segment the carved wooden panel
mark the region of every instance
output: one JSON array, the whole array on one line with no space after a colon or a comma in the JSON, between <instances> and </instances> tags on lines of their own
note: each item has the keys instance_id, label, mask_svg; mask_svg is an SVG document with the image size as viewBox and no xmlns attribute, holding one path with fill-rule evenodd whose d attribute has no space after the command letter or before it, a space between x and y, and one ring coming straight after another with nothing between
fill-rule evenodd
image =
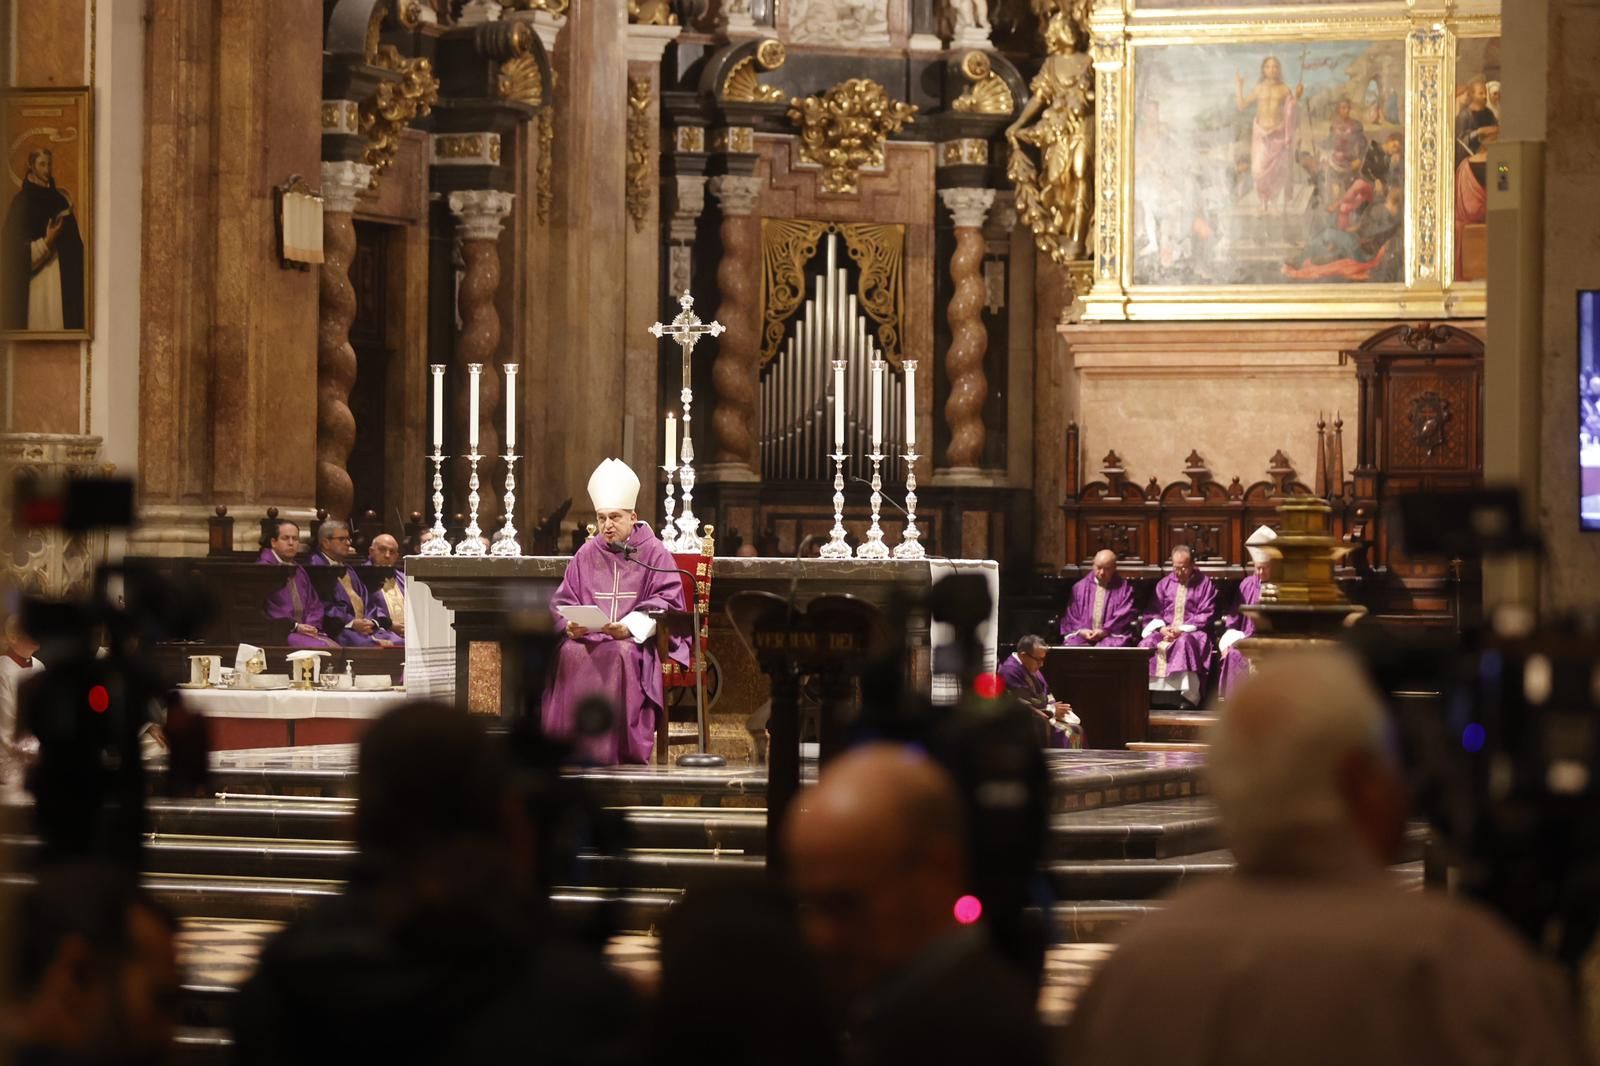
<instances>
[{"instance_id":1,"label":"carved wooden panel","mask_svg":"<svg viewBox=\"0 0 1600 1066\"><path fill-rule=\"evenodd\" d=\"M1089 559L1098 551L1109 548L1117 553L1118 558L1146 558L1142 527L1138 522L1112 520L1100 521L1091 520L1084 524L1084 551L1079 554Z\"/></svg>"},{"instance_id":2,"label":"carved wooden panel","mask_svg":"<svg viewBox=\"0 0 1600 1066\"><path fill-rule=\"evenodd\" d=\"M1165 533L1162 558L1170 557L1171 550L1181 545L1186 545L1191 548L1196 561L1205 561L1220 558L1233 563L1237 560L1227 558L1225 533L1228 524L1219 520L1201 519L1169 521Z\"/></svg>"},{"instance_id":3,"label":"carved wooden panel","mask_svg":"<svg viewBox=\"0 0 1600 1066\"><path fill-rule=\"evenodd\" d=\"M1469 474L1477 470L1476 453L1478 401L1477 371L1469 367L1392 369L1388 379L1386 409L1388 416L1385 468L1390 472L1411 471Z\"/></svg>"}]
</instances>

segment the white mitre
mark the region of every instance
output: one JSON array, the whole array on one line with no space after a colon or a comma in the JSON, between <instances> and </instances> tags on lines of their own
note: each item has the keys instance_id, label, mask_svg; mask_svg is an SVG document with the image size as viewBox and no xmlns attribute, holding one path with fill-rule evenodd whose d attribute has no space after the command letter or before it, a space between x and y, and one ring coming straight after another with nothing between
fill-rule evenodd
<instances>
[{"instance_id":1,"label":"white mitre","mask_svg":"<svg viewBox=\"0 0 1600 1066\"><path fill-rule=\"evenodd\" d=\"M591 475L588 484L588 491L596 512L606 512L616 510L634 511L641 486L640 479L627 464L618 459L608 458L600 463Z\"/></svg>"},{"instance_id":2,"label":"white mitre","mask_svg":"<svg viewBox=\"0 0 1600 1066\"><path fill-rule=\"evenodd\" d=\"M1263 547L1278 538L1276 532L1271 526L1263 525L1256 529L1246 541L1246 548L1255 563L1264 563L1270 560L1271 554Z\"/></svg>"}]
</instances>

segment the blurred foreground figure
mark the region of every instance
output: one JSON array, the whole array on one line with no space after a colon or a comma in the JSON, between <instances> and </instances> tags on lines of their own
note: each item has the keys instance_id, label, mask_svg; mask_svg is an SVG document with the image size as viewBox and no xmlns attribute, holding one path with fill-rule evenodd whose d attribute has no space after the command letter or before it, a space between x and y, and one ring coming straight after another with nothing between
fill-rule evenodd
<instances>
[{"instance_id":1,"label":"blurred foreground figure","mask_svg":"<svg viewBox=\"0 0 1600 1066\"><path fill-rule=\"evenodd\" d=\"M1331 651L1288 656L1267 662L1224 707L1210 754L1211 784L1239 872L1178 893L1165 910L1141 920L1078 1002L1061 1061L1077 1066L1105 1063L1198 1063L1396 1066L1582 1062L1570 1009L1553 970L1547 972L1516 937L1485 910L1435 893L1402 891L1385 869L1403 837L1404 807L1402 784L1386 747L1384 709L1352 656Z\"/></svg>"},{"instance_id":2,"label":"blurred foreground figure","mask_svg":"<svg viewBox=\"0 0 1600 1066\"><path fill-rule=\"evenodd\" d=\"M855 1064L1043 1063L1044 1041L1032 993L1020 973L1000 957L981 928L957 921L958 900L965 920L975 920L975 901L967 898L964 811L951 780L935 762L914 748L872 743L840 756L825 769L818 785L801 796L785 830L792 884L800 906L805 935L821 957L833 996L844 1006L848 1041L845 1061Z\"/></svg>"},{"instance_id":3,"label":"blurred foreground figure","mask_svg":"<svg viewBox=\"0 0 1600 1066\"><path fill-rule=\"evenodd\" d=\"M23 894L14 913L11 1002L6 1013L5 1034L11 1061L19 1066L90 1063L106 1066L138 1066L166 1061L175 1029L181 982L175 956L175 920L139 890L134 876L108 864L83 862L46 869Z\"/></svg>"},{"instance_id":4,"label":"blurred foreground figure","mask_svg":"<svg viewBox=\"0 0 1600 1066\"><path fill-rule=\"evenodd\" d=\"M453 1063L636 1063L636 1007L628 990L598 957L554 935L536 896L535 837L502 747L469 717L441 704L419 703L398 707L374 723L361 742L355 834L360 853L347 888L288 927L264 949L258 971L242 991L236 1023L237 1061L246 1064Z\"/></svg>"}]
</instances>

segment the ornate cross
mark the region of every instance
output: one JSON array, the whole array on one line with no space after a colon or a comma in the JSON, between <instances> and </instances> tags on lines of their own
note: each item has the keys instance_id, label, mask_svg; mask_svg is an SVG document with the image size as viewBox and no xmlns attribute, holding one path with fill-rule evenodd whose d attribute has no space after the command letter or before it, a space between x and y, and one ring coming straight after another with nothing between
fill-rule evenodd
<instances>
[{"instance_id":1,"label":"ornate cross","mask_svg":"<svg viewBox=\"0 0 1600 1066\"><path fill-rule=\"evenodd\" d=\"M686 361L700 338L706 335L717 337L726 329L720 322L703 323L693 311L693 297L686 289L679 300L682 309L669 325L658 321L649 327L649 332L657 338L670 337L682 347Z\"/></svg>"},{"instance_id":2,"label":"ornate cross","mask_svg":"<svg viewBox=\"0 0 1600 1066\"><path fill-rule=\"evenodd\" d=\"M618 612L623 599L633 600L637 599L637 593L621 593L620 588L620 568L614 568L614 583L612 593L595 593L594 597L596 601L604 599L609 601L608 610L610 621L614 623L618 621Z\"/></svg>"}]
</instances>

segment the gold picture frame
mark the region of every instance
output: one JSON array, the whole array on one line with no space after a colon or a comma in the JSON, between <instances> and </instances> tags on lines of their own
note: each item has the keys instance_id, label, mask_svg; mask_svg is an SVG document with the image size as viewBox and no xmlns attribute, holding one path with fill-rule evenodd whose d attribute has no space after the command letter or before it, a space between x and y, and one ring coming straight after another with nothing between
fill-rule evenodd
<instances>
[{"instance_id":1,"label":"gold picture frame","mask_svg":"<svg viewBox=\"0 0 1600 1066\"><path fill-rule=\"evenodd\" d=\"M1082 299L1086 320L1356 319L1482 317L1485 309L1484 283L1455 277L1455 93L1457 42L1499 36L1499 6L1487 0L1451 7L1444 0L1258 5L1247 0L1238 7L1154 7L1160 0L1101 0L1089 20L1097 93L1096 208L1092 288ZM1394 227L1392 243L1362 242L1362 251L1339 258L1336 243L1312 243L1348 216L1336 211L1337 193L1309 203L1336 183L1278 202L1271 181L1261 181L1269 148L1257 148L1257 102L1279 90L1267 88L1269 55L1283 57L1277 75L1290 87L1312 83L1308 71L1322 62L1357 82L1369 68L1384 67L1377 100L1357 103L1378 108L1382 140L1400 139L1403 176L1391 203L1377 179L1368 200L1387 204ZM1232 63L1247 52L1262 58L1239 82L1230 64L1227 102L1211 102L1206 126L1196 128L1191 159L1183 159L1183 134L1153 147L1147 122L1143 148L1171 175L1192 168L1227 191L1190 199L1220 206L1223 224L1195 228L1216 255L1252 256L1252 270L1169 271L1141 269L1139 256L1152 253L1153 216L1165 201L1135 182L1139 172L1141 77L1154 79L1161 68L1184 71L1184 84L1205 87L1219 75L1204 64ZM1343 95L1325 77L1315 101L1305 100L1315 130L1281 149L1308 174L1333 164L1332 110ZM1377 282L1357 268L1385 248L1391 256ZM1246 121L1240 142L1222 114L1236 110ZM1272 210L1291 214L1296 225L1272 230ZM1269 195L1253 220L1241 218L1263 190ZM1151 89L1155 99L1173 102L1176 85ZM1341 160L1364 178L1371 176L1358 159ZM1171 265L1170 252L1155 243L1157 262ZM1183 212L1175 212L1172 232L1183 232Z\"/></svg>"},{"instance_id":2,"label":"gold picture frame","mask_svg":"<svg viewBox=\"0 0 1600 1066\"><path fill-rule=\"evenodd\" d=\"M11 339L91 339L93 319L93 240L96 221L92 209L94 178L92 90L88 87L52 88L19 88L0 93L0 142L6 150L5 189L0 204L0 333Z\"/></svg>"}]
</instances>

